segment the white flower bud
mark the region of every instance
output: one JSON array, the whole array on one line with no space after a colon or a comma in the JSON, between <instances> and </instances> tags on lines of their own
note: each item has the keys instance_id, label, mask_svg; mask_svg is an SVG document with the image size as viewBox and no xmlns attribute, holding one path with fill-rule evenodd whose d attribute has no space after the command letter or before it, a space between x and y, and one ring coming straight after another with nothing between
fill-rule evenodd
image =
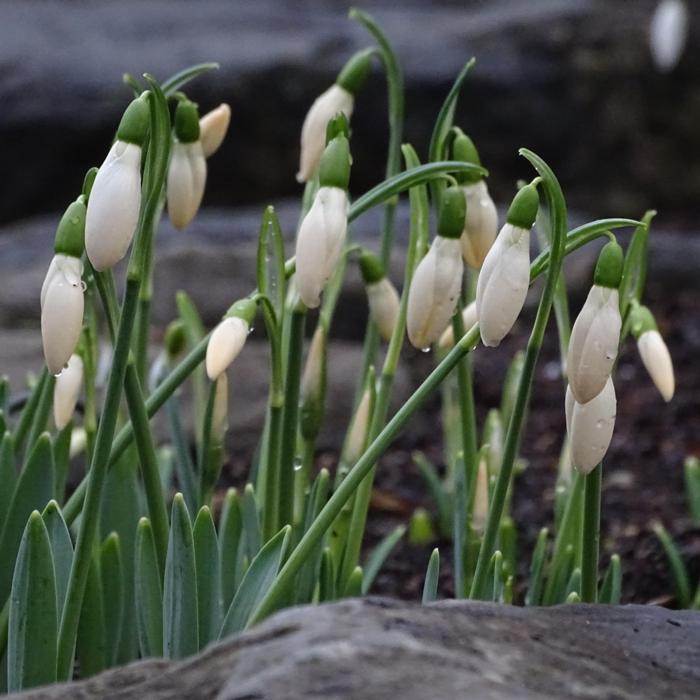
<instances>
[{"instance_id":1,"label":"white flower bud","mask_svg":"<svg viewBox=\"0 0 700 700\"><path fill-rule=\"evenodd\" d=\"M400 308L400 299L397 291L389 279L385 277L377 282L366 284L370 316L376 325L380 335L385 341L389 342L391 338L399 316Z\"/></svg>"},{"instance_id":2,"label":"white flower bud","mask_svg":"<svg viewBox=\"0 0 700 700\"><path fill-rule=\"evenodd\" d=\"M244 319L237 317L227 317L220 322L211 334L208 344L205 363L207 374L210 380L214 381L225 371L238 355L244 346L249 330L249 325Z\"/></svg>"},{"instance_id":3,"label":"white flower bud","mask_svg":"<svg viewBox=\"0 0 700 700\"><path fill-rule=\"evenodd\" d=\"M462 318L465 331L469 331L477 322L476 309L476 302L474 301L462 309ZM454 334L452 325L451 324L445 329L438 342L438 347L443 350L452 348L454 344Z\"/></svg>"},{"instance_id":4,"label":"white flower bud","mask_svg":"<svg viewBox=\"0 0 700 700\"><path fill-rule=\"evenodd\" d=\"M321 392L321 387L324 379L323 374L325 370L324 363L324 354L326 346L326 339L324 327L320 323L315 331L310 344L300 385L300 395L302 402L317 399Z\"/></svg>"},{"instance_id":5,"label":"white flower bud","mask_svg":"<svg viewBox=\"0 0 700 700\"><path fill-rule=\"evenodd\" d=\"M320 304L320 295L333 272L342 252L346 237L348 204L347 193L338 187L321 187L316 194L313 204L300 225L296 243L296 274L297 286L301 300L309 308L317 308Z\"/></svg>"},{"instance_id":6,"label":"white flower bud","mask_svg":"<svg viewBox=\"0 0 700 700\"><path fill-rule=\"evenodd\" d=\"M463 264L459 239L449 238L437 235L428 252L418 265L414 273L409 291L407 311L407 329L409 340L414 347L424 350L438 340L450 321L458 301L462 284Z\"/></svg>"},{"instance_id":7,"label":"white flower bud","mask_svg":"<svg viewBox=\"0 0 700 700\"><path fill-rule=\"evenodd\" d=\"M167 202L169 218L175 228L182 230L193 220L200 206L203 197L207 172L206 162L200 140L187 143L174 142L169 165L167 181Z\"/></svg>"},{"instance_id":8,"label":"white flower bud","mask_svg":"<svg viewBox=\"0 0 700 700\"><path fill-rule=\"evenodd\" d=\"M345 448L345 461L350 465L354 465L363 453L369 427L370 413L370 408L372 399L370 390L366 389L363 394L355 412Z\"/></svg>"},{"instance_id":9,"label":"white flower bud","mask_svg":"<svg viewBox=\"0 0 700 700\"><path fill-rule=\"evenodd\" d=\"M479 460L475 488L473 508L472 524L475 529L481 532L484 528L488 517L489 503L489 478L487 461L481 457Z\"/></svg>"},{"instance_id":10,"label":"white flower bud","mask_svg":"<svg viewBox=\"0 0 700 700\"><path fill-rule=\"evenodd\" d=\"M521 228L507 222L501 229L494 243L487 254L477 281L476 303L477 315L482 340L485 346L497 347L511 329L523 308L529 286L530 276L530 230Z\"/></svg>"},{"instance_id":11,"label":"white flower bud","mask_svg":"<svg viewBox=\"0 0 700 700\"><path fill-rule=\"evenodd\" d=\"M658 5L651 20L650 31L650 47L653 60L658 70L664 73L671 71L678 63L685 47L688 33L688 11L684 0L662 0Z\"/></svg>"},{"instance_id":12,"label":"white flower bud","mask_svg":"<svg viewBox=\"0 0 700 700\"><path fill-rule=\"evenodd\" d=\"M617 289L597 285L593 285L572 329L567 360L568 379L575 399L580 403L586 403L602 392L617 356L620 336L621 320L619 309L619 297Z\"/></svg>"},{"instance_id":13,"label":"white flower bud","mask_svg":"<svg viewBox=\"0 0 700 700\"><path fill-rule=\"evenodd\" d=\"M354 98L352 94L335 83L315 100L305 118L301 133L301 149L299 171L296 176L298 182L306 182L313 176L318 166L326 144L326 128L329 122L337 113L342 112L349 119L352 113L354 105Z\"/></svg>"},{"instance_id":14,"label":"white flower bud","mask_svg":"<svg viewBox=\"0 0 700 700\"><path fill-rule=\"evenodd\" d=\"M69 450L69 459L73 459L85 451L87 444L87 434L85 429L83 426L74 428L71 432L71 436Z\"/></svg>"},{"instance_id":15,"label":"white flower bud","mask_svg":"<svg viewBox=\"0 0 700 700\"><path fill-rule=\"evenodd\" d=\"M85 235L85 250L95 270L102 271L115 266L125 255L134 235L138 221L141 199L141 146L116 140L97 174L90 195L86 214Z\"/></svg>"},{"instance_id":16,"label":"white flower bud","mask_svg":"<svg viewBox=\"0 0 700 700\"><path fill-rule=\"evenodd\" d=\"M637 347L644 365L657 388L666 402L671 400L675 391L675 378L672 360L666 344L658 330L649 330L642 333L637 340Z\"/></svg>"},{"instance_id":17,"label":"white flower bud","mask_svg":"<svg viewBox=\"0 0 700 700\"><path fill-rule=\"evenodd\" d=\"M228 381L226 373L222 372L216 379L216 387L212 414L211 431L211 437L215 442L222 443L226 432L228 428Z\"/></svg>"},{"instance_id":18,"label":"white flower bud","mask_svg":"<svg viewBox=\"0 0 700 700\"><path fill-rule=\"evenodd\" d=\"M498 230L497 226L498 222L496 207L489 193L485 180L483 180L462 187L465 195L466 209L465 229L461 237L462 251L465 262L473 268L477 270L481 268L488 252L496 239Z\"/></svg>"},{"instance_id":19,"label":"white flower bud","mask_svg":"<svg viewBox=\"0 0 700 700\"><path fill-rule=\"evenodd\" d=\"M220 147L225 137L229 127L231 110L228 104L223 103L200 118L199 122L200 132L200 139L204 155L207 158L214 154Z\"/></svg>"},{"instance_id":20,"label":"white flower bud","mask_svg":"<svg viewBox=\"0 0 700 700\"><path fill-rule=\"evenodd\" d=\"M62 430L67 426L73 415L83 381L83 361L79 355L72 354L66 366L56 379L53 400L53 407L54 421L57 429Z\"/></svg>"},{"instance_id":21,"label":"white flower bud","mask_svg":"<svg viewBox=\"0 0 700 700\"><path fill-rule=\"evenodd\" d=\"M570 443L571 462L576 469L583 474L587 474L591 471L601 462L609 447L614 429L616 414L616 397L612 378L608 377L607 381L602 391L589 402L582 404L576 401L569 385L567 389L566 400L566 420Z\"/></svg>"},{"instance_id":22,"label":"white flower bud","mask_svg":"<svg viewBox=\"0 0 700 700\"><path fill-rule=\"evenodd\" d=\"M83 266L79 259L61 254L54 256L42 288L41 297L41 321L43 348L47 367L51 373L57 375L62 371L75 349L81 332L84 308L83 285L81 278Z\"/></svg>"}]
</instances>

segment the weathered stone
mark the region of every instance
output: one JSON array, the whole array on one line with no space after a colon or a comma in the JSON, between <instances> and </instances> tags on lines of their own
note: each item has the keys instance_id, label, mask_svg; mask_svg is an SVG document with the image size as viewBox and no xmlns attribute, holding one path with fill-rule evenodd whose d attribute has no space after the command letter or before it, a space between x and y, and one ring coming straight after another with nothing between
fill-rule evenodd
<instances>
[{"instance_id":1,"label":"weathered stone","mask_svg":"<svg viewBox=\"0 0 700 700\"><path fill-rule=\"evenodd\" d=\"M249 632L207 648L197 657L180 661L147 660L106 672L83 683L57 685L12 696L18 700L89 700L103 698L252 700L294 700L317 697L327 700L412 700L466 698L485 700L550 700L555 699L676 700L696 698L700 675L696 660L700 651L700 613L641 606L620 607L575 605L533 609L483 603L447 601L426 607L377 598L285 610Z\"/></svg>"}]
</instances>

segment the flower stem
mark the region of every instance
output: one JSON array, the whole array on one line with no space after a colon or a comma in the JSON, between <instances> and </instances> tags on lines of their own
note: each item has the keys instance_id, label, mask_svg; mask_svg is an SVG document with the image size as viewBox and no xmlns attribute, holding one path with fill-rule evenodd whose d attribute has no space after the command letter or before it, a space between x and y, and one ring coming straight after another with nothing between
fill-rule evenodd
<instances>
[{"instance_id":1,"label":"flower stem","mask_svg":"<svg viewBox=\"0 0 700 700\"><path fill-rule=\"evenodd\" d=\"M600 525L600 510L602 471L602 463L594 468L585 478L583 524L582 535L581 598L583 602L593 603L597 601L598 572Z\"/></svg>"}]
</instances>

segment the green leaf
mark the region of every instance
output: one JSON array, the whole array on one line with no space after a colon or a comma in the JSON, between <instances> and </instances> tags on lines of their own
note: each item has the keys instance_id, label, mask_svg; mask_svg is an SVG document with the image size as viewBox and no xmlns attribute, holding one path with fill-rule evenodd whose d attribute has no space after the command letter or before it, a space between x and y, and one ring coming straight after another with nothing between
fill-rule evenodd
<instances>
[{"instance_id":1,"label":"green leaf","mask_svg":"<svg viewBox=\"0 0 700 700\"><path fill-rule=\"evenodd\" d=\"M693 456L686 458L684 465L685 489L690 515L696 524L700 524L700 460ZM0 455L0 465L2 458Z\"/></svg>"},{"instance_id":2,"label":"green leaf","mask_svg":"<svg viewBox=\"0 0 700 700\"><path fill-rule=\"evenodd\" d=\"M135 591L136 625L140 651L142 657L158 657L162 655L163 649L163 595L154 538L150 522L146 517L140 519L137 529L135 552Z\"/></svg>"},{"instance_id":3,"label":"green leaf","mask_svg":"<svg viewBox=\"0 0 700 700\"><path fill-rule=\"evenodd\" d=\"M262 540L260 521L255 492L251 484L247 484L245 488L241 504L241 508L246 550L249 561L253 560L260 549Z\"/></svg>"},{"instance_id":4,"label":"green leaf","mask_svg":"<svg viewBox=\"0 0 700 700\"><path fill-rule=\"evenodd\" d=\"M162 84L162 89L166 96L170 97L186 84L198 76L213 70L217 70L220 66L215 62L207 62L193 65L173 75Z\"/></svg>"},{"instance_id":5,"label":"green leaf","mask_svg":"<svg viewBox=\"0 0 700 700\"><path fill-rule=\"evenodd\" d=\"M547 528L541 528L533 551L529 573L528 589L525 598L525 605L530 606L536 606L540 604L543 586L544 574L544 566L547 550L548 539L549 533Z\"/></svg>"},{"instance_id":6,"label":"green leaf","mask_svg":"<svg viewBox=\"0 0 700 700\"><path fill-rule=\"evenodd\" d=\"M14 570L10 603L7 656L8 666L8 690L12 692L53 682L56 678L58 622L54 570L49 537L40 514L36 510L31 513L22 538Z\"/></svg>"},{"instance_id":7,"label":"green leaf","mask_svg":"<svg viewBox=\"0 0 700 700\"><path fill-rule=\"evenodd\" d=\"M319 583L319 592L318 599L320 603L332 601L336 599L335 572L333 557L330 548L326 547L322 552L320 564Z\"/></svg>"},{"instance_id":8,"label":"green leaf","mask_svg":"<svg viewBox=\"0 0 700 700\"><path fill-rule=\"evenodd\" d=\"M450 500L446 492L442 482L435 467L425 456L422 452L413 452L413 459L425 482L438 511L438 518L440 533L444 536L448 536L451 532L451 524L452 518Z\"/></svg>"},{"instance_id":9,"label":"green leaf","mask_svg":"<svg viewBox=\"0 0 700 700\"><path fill-rule=\"evenodd\" d=\"M52 447L48 433L43 433L36 442L24 468L17 481L0 538L0 562L4 563L0 568L0 599L5 600L10 593L12 568L6 564L15 560L25 526L32 511L43 509L54 494L54 468Z\"/></svg>"},{"instance_id":10,"label":"green leaf","mask_svg":"<svg viewBox=\"0 0 700 700\"><path fill-rule=\"evenodd\" d=\"M603 580L598 598L599 603L604 604L619 605L621 597L621 590L622 576L621 561L619 555L612 554L609 565Z\"/></svg>"},{"instance_id":11,"label":"green leaf","mask_svg":"<svg viewBox=\"0 0 700 700\"><path fill-rule=\"evenodd\" d=\"M434 548L431 554L426 573L424 582L422 598L422 604L425 605L436 600L437 596L439 578L440 562L440 557L438 548Z\"/></svg>"},{"instance_id":12,"label":"green leaf","mask_svg":"<svg viewBox=\"0 0 700 700\"><path fill-rule=\"evenodd\" d=\"M467 598L465 553L467 533L467 514L469 506L469 498L467 492L467 478L464 460L461 454L455 465L454 472L453 530L454 582L455 598Z\"/></svg>"},{"instance_id":13,"label":"green leaf","mask_svg":"<svg viewBox=\"0 0 700 700\"><path fill-rule=\"evenodd\" d=\"M629 307L633 300L640 301L645 286L647 269L649 235L651 222L656 214L654 210L649 210L644 215L641 223L634 231L625 256L622 278L619 291L620 307L621 316L625 318Z\"/></svg>"},{"instance_id":14,"label":"green leaf","mask_svg":"<svg viewBox=\"0 0 700 700\"><path fill-rule=\"evenodd\" d=\"M575 593L580 596L581 595L582 577L582 572L580 568L576 567L572 572L567 583L565 594L567 600L571 593Z\"/></svg>"},{"instance_id":15,"label":"green leaf","mask_svg":"<svg viewBox=\"0 0 700 700\"><path fill-rule=\"evenodd\" d=\"M24 442L30 429L35 414L42 395L42 391L48 379L48 370L44 367L38 379L30 388L30 392L18 419L13 432L14 446L16 455L20 454L23 448Z\"/></svg>"},{"instance_id":16,"label":"green leaf","mask_svg":"<svg viewBox=\"0 0 700 700\"><path fill-rule=\"evenodd\" d=\"M120 542L118 534L113 532L106 539L101 547L100 558L100 563L102 582L103 606L105 625L105 638L106 642L105 653L106 663L109 668L117 663L119 647L122 631L124 627L124 594L125 584L123 572Z\"/></svg>"},{"instance_id":17,"label":"green leaf","mask_svg":"<svg viewBox=\"0 0 700 700\"><path fill-rule=\"evenodd\" d=\"M508 515L504 515L499 526L499 548L503 555L503 568L507 575L512 575L516 573L516 566L517 532L512 518Z\"/></svg>"},{"instance_id":18,"label":"green leaf","mask_svg":"<svg viewBox=\"0 0 700 700\"><path fill-rule=\"evenodd\" d=\"M77 635L77 654L80 666L81 679L95 675L105 669L107 656L106 645L106 632L103 602L102 581L99 557L96 550L92 555L80 616Z\"/></svg>"},{"instance_id":19,"label":"green leaf","mask_svg":"<svg viewBox=\"0 0 700 700\"><path fill-rule=\"evenodd\" d=\"M553 563L550 567L547 584L551 591L548 596L545 592L544 604L548 605L561 603L565 601L567 585L574 567L575 557L574 546L570 544L563 549L563 553L556 568Z\"/></svg>"},{"instance_id":20,"label":"green leaf","mask_svg":"<svg viewBox=\"0 0 700 700\"><path fill-rule=\"evenodd\" d=\"M195 473L195 468L190 451L190 445L181 424L179 404L177 396L171 396L166 403L166 412L172 447L174 453L173 458L175 471L179 486L183 493L188 509L194 511L197 507L199 498L197 480Z\"/></svg>"},{"instance_id":21,"label":"green leaf","mask_svg":"<svg viewBox=\"0 0 700 700\"><path fill-rule=\"evenodd\" d=\"M14 454L14 448L12 436L9 432L5 432L0 444L0 532L2 531L9 509L13 493L16 485L17 475Z\"/></svg>"},{"instance_id":22,"label":"green leaf","mask_svg":"<svg viewBox=\"0 0 700 700\"><path fill-rule=\"evenodd\" d=\"M216 531L210 510L207 506L203 506L200 510L195 522L193 530L197 583L199 634L199 645L200 649L217 637L223 617L219 555L219 549Z\"/></svg>"},{"instance_id":23,"label":"green leaf","mask_svg":"<svg viewBox=\"0 0 700 700\"><path fill-rule=\"evenodd\" d=\"M691 591L688 573L679 550L663 525L656 523L653 529L665 552L670 567L677 598L678 607L684 609L690 607L691 601Z\"/></svg>"},{"instance_id":24,"label":"green leaf","mask_svg":"<svg viewBox=\"0 0 700 700\"><path fill-rule=\"evenodd\" d=\"M240 557L242 532L243 530L240 499L236 490L232 488L226 492L219 525L219 551L222 599L223 608L228 609L237 587L240 577Z\"/></svg>"},{"instance_id":25,"label":"green leaf","mask_svg":"<svg viewBox=\"0 0 700 700\"><path fill-rule=\"evenodd\" d=\"M181 658L197 653L199 645L198 603L194 544L190 518L182 494L178 493L173 500L171 520L171 527L166 562L163 603L163 655L169 658Z\"/></svg>"},{"instance_id":26,"label":"green leaf","mask_svg":"<svg viewBox=\"0 0 700 700\"><path fill-rule=\"evenodd\" d=\"M70 446L73 426L71 421L67 426L56 435L53 444L55 468L55 498L60 505L64 502L66 480L69 466L70 456Z\"/></svg>"},{"instance_id":27,"label":"green leaf","mask_svg":"<svg viewBox=\"0 0 700 700\"><path fill-rule=\"evenodd\" d=\"M286 526L266 543L252 561L228 610L218 638L223 638L245 629L251 615L265 594L277 575L285 556L290 539L291 528Z\"/></svg>"},{"instance_id":28,"label":"green leaf","mask_svg":"<svg viewBox=\"0 0 700 700\"><path fill-rule=\"evenodd\" d=\"M268 206L263 215L259 235L257 255L257 270L258 290L270 300L278 320L282 318L285 295L285 257L283 236L277 215L273 206Z\"/></svg>"},{"instance_id":29,"label":"green leaf","mask_svg":"<svg viewBox=\"0 0 700 700\"><path fill-rule=\"evenodd\" d=\"M381 568L406 531L405 525L399 525L379 542L368 558L364 568L363 584L362 593L367 594Z\"/></svg>"},{"instance_id":30,"label":"green leaf","mask_svg":"<svg viewBox=\"0 0 700 700\"><path fill-rule=\"evenodd\" d=\"M73 556L73 546L69 530L57 502L53 499L47 505L42 514L42 518L46 527L51 547L54 564L57 600L57 610L61 616L65 599Z\"/></svg>"},{"instance_id":31,"label":"green leaf","mask_svg":"<svg viewBox=\"0 0 700 700\"><path fill-rule=\"evenodd\" d=\"M492 557L489 573L490 573L492 589L491 592L491 600L494 602L502 602L504 580L503 571L503 556L500 550L496 550Z\"/></svg>"},{"instance_id":32,"label":"green leaf","mask_svg":"<svg viewBox=\"0 0 700 700\"><path fill-rule=\"evenodd\" d=\"M353 570L347 582L343 595L344 598L353 597L360 597L363 593L363 570L361 566L356 566Z\"/></svg>"}]
</instances>

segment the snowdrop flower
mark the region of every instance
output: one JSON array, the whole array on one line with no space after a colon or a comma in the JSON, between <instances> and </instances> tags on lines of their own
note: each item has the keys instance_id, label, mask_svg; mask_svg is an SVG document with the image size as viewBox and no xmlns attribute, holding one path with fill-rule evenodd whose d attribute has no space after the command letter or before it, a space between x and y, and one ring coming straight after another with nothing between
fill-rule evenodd
<instances>
[{"instance_id":1,"label":"snowdrop flower","mask_svg":"<svg viewBox=\"0 0 700 700\"><path fill-rule=\"evenodd\" d=\"M585 303L574 324L571 335L567 359L567 369L570 387L575 398L579 403L587 403L602 391L610 374L617 355L620 337L621 323L618 288L622 274L623 254L621 247L614 241L610 241L602 250L595 271L594 282Z\"/></svg>"},{"instance_id":2,"label":"snowdrop flower","mask_svg":"<svg viewBox=\"0 0 700 700\"><path fill-rule=\"evenodd\" d=\"M508 211L505 224L501 229L495 242L487 254L477 281L476 303L477 315L482 340L485 346L496 347L510 331L523 307L529 286L530 276L530 231L535 220L539 204L537 188L531 184L522 188L516 195Z\"/></svg>"},{"instance_id":3,"label":"snowdrop flower","mask_svg":"<svg viewBox=\"0 0 700 700\"><path fill-rule=\"evenodd\" d=\"M343 250L346 237L348 205L347 191L350 169L349 145L346 136L338 135L330 141L324 152L320 167L319 178L320 185L311 207L301 223L296 240L296 278L297 288L301 299L308 308L317 308L320 304L320 296L334 270Z\"/></svg>"},{"instance_id":4,"label":"snowdrop flower","mask_svg":"<svg viewBox=\"0 0 700 700\"><path fill-rule=\"evenodd\" d=\"M675 391L675 378L672 360L666 344L659 332L653 316L647 307L636 305L632 312L631 321L631 333L636 337L638 350L645 367L664 400L668 402L672 399Z\"/></svg>"},{"instance_id":5,"label":"snowdrop flower","mask_svg":"<svg viewBox=\"0 0 700 700\"><path fill-rule=\"evenodd\" d=\"M309 347L300 385L300 412L299 419L301 436L306 440L314 439L318 434L322 421L327 374L327 334L323 323L318 323Z\"/></svg>"},{"instance_id":6,"label":"snowdrop flower","mask_svg":"<svg viewBox=\"0 0 700 700\"><path fill-rule=\"evenodd\" d=\"M299 169L296 177L298 182L306 182L312 178L318 168L326 143L326 128L329 121L338 113L343 113L349 121L354 107L354 97L364 82L369 71L373 48L356 53L340 72L334 84L315 100L305 118L301 133L301 151Z\"/></svg>"},{"instance_id":7,"label":"snowdrop flower","mask_svg":"<svg viewBox=\"0 0 700 700\"><path fill-rule=\"evenodd\" d=\"M142 147L149 123L149 108L144 94L130 104L123 116L117 132L117 137L95 178L88 202L85 232L85 248L91 263L96 270L101 271L111 268L124 257L133 238L137 226L141 201L141 163Z\"/></svg>"},{"instance_id":8,"label":"snowdrop flower","mask_svg":"<svg viewBox=\"0 0 700 700\"><path fill-rule=\"evenodd\" d=\"M73 415L83 381L83 361L79 355L73 354L69 359L67 365L56 379L53 400L53 408L54 422L57 429L62 430L68 425Z\"/></svg>"},{"instance_id":9,"label":"snowdrop flower","mask_svg":"<svg viewBox=\"0 0 700 700\"><path fill-rule=\"evenodd\" d=\"M567 429L569 437L571 460L574 467L582 474L588 474L601 462L609 447L614 429L616 414L616 397L612 378L608 377L602 391L589 402L582 404L576 401L570 385L567 389L565 405Z\"/></svg>"},{"instance_id":10,"label":"snowdrop flower","mask_svg":"<svg viewBox=\"0 0 700 700\"><path fill-rule=\"evenodd\" d=\"M351 427L348 434L344 452L345 462L350 465L354 465L362 455L364 451L368 433L370 416L373 402L374 399L371 388L367 387L363 393L354 415Z\"/></svg>"},{"instance_id":11,"label":"snowdrop flower","mask_svg":"<svg viewBox=\"0 0 700 700\"><path fill-rule=\"evenodd\" d=\"M476 303L474 300L462 309L462 319L465 331L469 331L477 322L476 307ZM443 350L452 348L454 345L454 333L452 325L448 325L438 341L438 347Z\"/></svg>"},{"instance_id":12,"label":"snowdrop flower","mask_svg":"<svg viewBox=\"0 0 700 700\"><path fill-rule=\"evenodd\" d=\"M196 105L188 100L181 100L177 107L174 124L175 140L172 147L167 178L167 204L170 221L176 229L183 230L193 219L199 209L203 197L207 174L206 161L201 141L198 114Z\"/></svg>"},{"instance_id":13,"label":"snowdrop flower","mask_svg":"<svg viewBox=\"0 0 700 700\"><path fill-rule=\"evenodd\" d=\"M200 118L199 122L200 134L200 139L204 155L207 159L218 150L222 143L229 128L231 112L230 105L223 103Z\"/></svg>"},{"instance_id":14,"label":"snowdrop flower","mask_svg":"<svg viewBox=\"0 0 700 700\"><path fill-rule=\"evenodd\" d=\"M476 479L474 497L472 523L473 527L479 532L483 532L488 518L489 502L489 477L487 461L483 455L479 455L477 475Z\"/></svg>"},{"instance_id":15,"label":"snowdrop flower","mask_svg":"<svg viewBox=\"0 0 700 700\"><path fill-rule=\"evenodd\" d=\"M463 264L459 239L464 226L465 210L465 200L460 187L452 186L444 191L439 215L438 232L428 252L418 265L413 275L409 291L406 322L409 340L414 347L425 350L440 338L455 311L462 287Z\"/></svg>"},{"instance_id":16,"label":"snowdrop flower","mask_svg":"<svg viewBox=\"0 0 700 700\"><path fill-rule=\"evenodd\" d=\"M466 202L466 216L464 229L461 239L464 261L474 269L480 269L488 252L496 239L498 219L495 205L489 194L486 182L480 174L460 173L456 176L463 190ZM455 160L481 165L478 152L472 140L460 130L455 128L457 135L453 144L453 155Z\"/></svg>"},{"instance_id":17,"label":"snowdrop flower","mask_svg":"<svg viewBox=\"0 0 700 700\"><path fill-rule=\"evenodd\" d=\"M685 47L688 33L688 10L684 0L661 0L656 9L652 18L650 28L650 47L653 60L658 70L663 73L670 72L678 63Z\"/></svg>"},{"instance_id":18,"label":"snowdrop flower","mask_svg":"<svg viewBox=\"0 0 700 700\"><path fill-rule=\"evenodd\" d=\"M256 311L256 303L250 299L246 299L237 302L233 305L225 317L216 327L211 334L207 348L205 363L207 374L210 380L215 381L228 367L235 359L242 349L249 332L251 323Z\"/></svg>"},{"instance_id":19,"label":"snowdrop flower","mask_svg":"<svg viewBox=\"0 0 700 700\"><path fill-rule=\"evenodd\" d=\"M368 299L370 316L376 325L380 335L386 342L390 341L399 316L400 308L400 301L398 293L390 280L386 277L382 263L377 257L368 251L364 251L360 258L360 267Z\"/></svg>"}]
</instances>

